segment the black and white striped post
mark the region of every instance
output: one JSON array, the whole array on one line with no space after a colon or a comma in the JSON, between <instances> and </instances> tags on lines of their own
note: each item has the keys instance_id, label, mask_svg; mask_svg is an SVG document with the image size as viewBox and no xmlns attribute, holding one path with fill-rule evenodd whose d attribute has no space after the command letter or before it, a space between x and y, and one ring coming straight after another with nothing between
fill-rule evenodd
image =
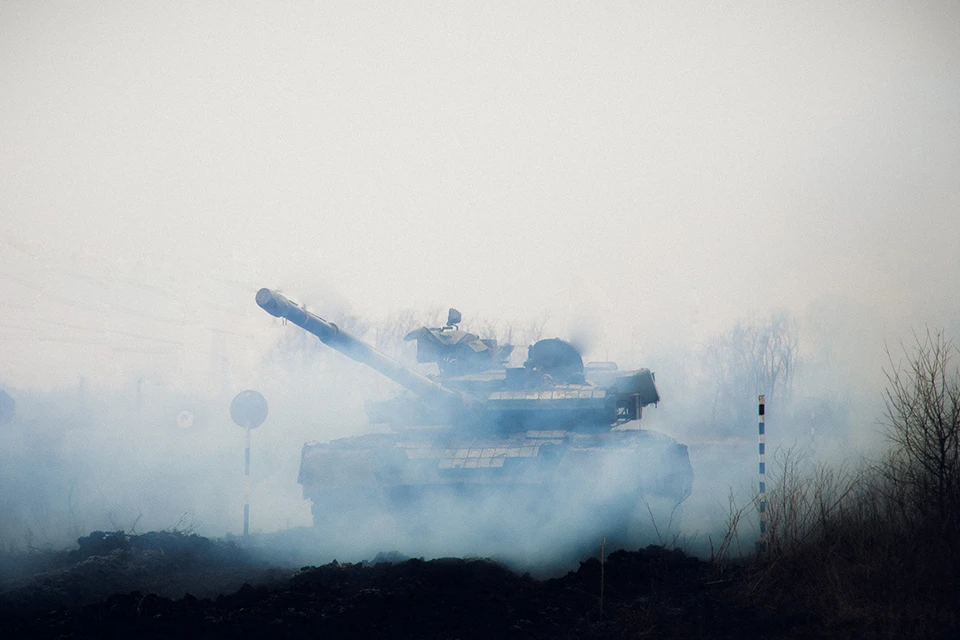
<instances>
[{"instance_id":1,"label":"black and white striped post","mask_svg":"<svg viewBox=\"0 0 960 640\"><path fill-rule=\"evenodd\" d=\"M243 515L243 536L249 536L249 512L252 484L250 476L251 442L251 431L261 425L266 418L268 409L266 401L260 393L252 390L246 390L237 394L231 402L230 413L234 422L245 430L244 496Z\"/></svg>"},{"instance_id":2,"label":"black and white striped post","mask_svg":"<svg viewBox=\"0 0 960 640\"><path fill-rule=\"evenodd\" d=\"M758 464L759 478L758 505L760 538L756 549L761 553L766 552L766 525L765 464L765 395L759 395L758 412L758 433L759 439L758 443L759 465Z\"/></svg>"}]
</instances>

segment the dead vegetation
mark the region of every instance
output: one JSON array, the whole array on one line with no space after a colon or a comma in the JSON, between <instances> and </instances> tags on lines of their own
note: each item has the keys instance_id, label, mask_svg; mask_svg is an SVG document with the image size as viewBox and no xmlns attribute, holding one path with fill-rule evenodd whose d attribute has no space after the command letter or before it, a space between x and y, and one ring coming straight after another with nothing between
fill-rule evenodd
<instances>
[{"instance_id":1,"label":"dead vegetation","mask_svg":"<svg viewBox=\"0 0 960 640\"><path fill-rule=\"evenodd\" d=\"M754 561L743 596L769 603L786 614L803 614L838 636L902 637L952 637L960 624L960 454L960 374L953 364L958 349L940 333L926 332L899 361L891 357L883 427L890 449L882 459L838 467L809 461L794 452L780 452L773 466L767 501L767 548ZM728 538L736 536L736 518Z\"/></svg>"}]
</instances>

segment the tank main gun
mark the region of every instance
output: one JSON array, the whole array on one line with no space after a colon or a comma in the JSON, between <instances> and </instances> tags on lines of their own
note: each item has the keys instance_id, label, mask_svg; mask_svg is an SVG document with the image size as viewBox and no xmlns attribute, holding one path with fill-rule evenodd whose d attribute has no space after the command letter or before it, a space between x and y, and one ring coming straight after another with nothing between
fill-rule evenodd
<instances>
[{"instance_id":1,"label":"tank main gun","mask_svg":"<svg viewBox=\"0 0 960 640\"><path fill-rule=\"evenodd\" d=\"M464 411L479 408L480 403L476 398L461 392L449 389L418 373L339 328L336 324L327 321L292 302L281 294L263 287L256 293L256 303L272 316L284 318L314 335L327 345L354 360L368 366L412 392L431 405L454 411Z\"/></svg>"}]
</instances>

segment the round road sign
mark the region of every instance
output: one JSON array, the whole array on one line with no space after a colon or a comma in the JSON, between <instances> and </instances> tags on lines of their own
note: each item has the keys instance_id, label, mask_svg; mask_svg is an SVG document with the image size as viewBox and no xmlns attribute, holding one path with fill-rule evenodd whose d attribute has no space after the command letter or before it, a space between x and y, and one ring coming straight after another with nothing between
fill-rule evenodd
<instances>
[{"instance_id":1,"label":"round road sign","mask_svg":"<svg viewBox=\"0 0 960 640\"><path fill-rule=\"evenodd\" d=\"M253 390L246 390L237 394L233 399L230 406L230 416L236 424L244 428L254 429L258 427L265 421L268 411L266 399L258 392Z\"/></svg>"}]
</instances>

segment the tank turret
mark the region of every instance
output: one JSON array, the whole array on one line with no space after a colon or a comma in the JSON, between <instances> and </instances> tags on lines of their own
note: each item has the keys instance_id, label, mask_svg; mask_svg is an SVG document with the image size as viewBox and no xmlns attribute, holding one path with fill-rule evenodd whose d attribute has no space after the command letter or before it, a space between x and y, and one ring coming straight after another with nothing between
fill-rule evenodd
<instances>
[{"instance_id":1,"label":"tank turret","mask_svg":"<svg viewBox=\"0 0 960 640\"><path fill-rule=\"evenodd\" d=\"M439 372L433 379L415 371L275 292L265 288L256 294L257 304L271 315L284 318L319 338L322 342L354 360L369 366L414 394L367 404L368 414L373 422L384 422L400 427L448 421L454 424L507 432L532 428L559 427L574 430L596 430L640 419L643 407L660 400L653 374L647 369L616 373L593 380L587 379L581 355L573 345L557 338L539 340L528 349L528 356L522 367L508 367L507 361L514 348L460 329L461 313L455 309L449 309L447 325L436 328L423 327L407 334L404 339L417 341L417 362L437 364Z\"/></svg>"}]
</instances>

